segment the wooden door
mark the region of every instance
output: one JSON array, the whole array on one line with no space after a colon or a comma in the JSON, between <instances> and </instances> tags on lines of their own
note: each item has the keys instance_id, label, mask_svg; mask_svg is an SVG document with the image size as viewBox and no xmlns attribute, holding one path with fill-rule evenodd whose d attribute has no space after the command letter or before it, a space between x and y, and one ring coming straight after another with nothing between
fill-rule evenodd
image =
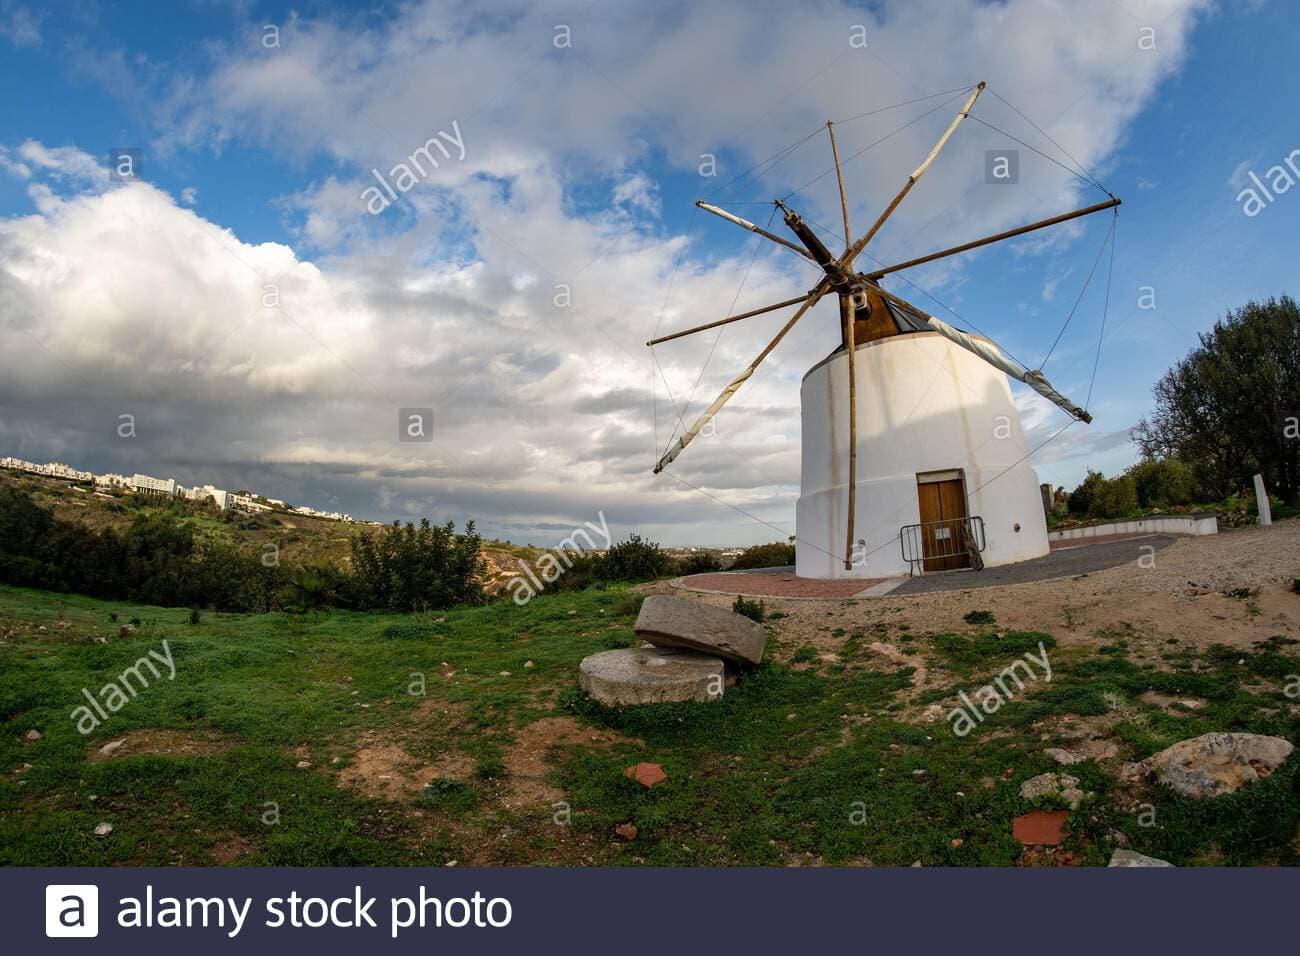
<instances>
[{"instance_id":1,"label":"wooden door","mask_svg":"<svg viewBox=\"0 0 1300 956\"><path fill-rule=\"evenodd\" d=\"M967 517L963 481L958 478L946 480L918 482L918 498L920 511L923 571L953 570L970 567L971 559L963 544L961 523Z\"/></svg>"}]
</instances>

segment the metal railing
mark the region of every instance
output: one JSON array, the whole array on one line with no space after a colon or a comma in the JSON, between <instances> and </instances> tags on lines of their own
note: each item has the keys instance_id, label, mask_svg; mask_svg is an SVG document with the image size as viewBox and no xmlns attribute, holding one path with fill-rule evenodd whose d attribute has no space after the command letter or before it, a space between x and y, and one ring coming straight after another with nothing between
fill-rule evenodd
<instances>
[{"instance_id":1,"label":"metal railing","mask_svg":"<svg viewBox=\"0 0 1300 956\"><path fill-rule=\"evenodd\" d=\"M970 555L970 565L978 568L981 564L977 555L984 551L986 544L984 524L982 516L970 516L965 518L940 520L907 525L900 528L899 537L903 559L909 564L909 574L926 571L926 561L940 562L961 555Z\"/></svg>"}]
</instances>

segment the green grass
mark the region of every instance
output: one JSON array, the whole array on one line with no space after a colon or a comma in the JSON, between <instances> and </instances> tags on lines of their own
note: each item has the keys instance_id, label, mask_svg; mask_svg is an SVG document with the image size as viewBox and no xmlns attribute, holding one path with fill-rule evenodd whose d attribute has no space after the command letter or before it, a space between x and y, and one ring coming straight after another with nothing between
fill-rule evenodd
<instances>
[{"instance_id":1,"label":"green grass","mask_svg":"<svg viewBox=\"0 0 1300 956\"><path fill-rule=\"evenodd\" d=\"M590 700L576 686L576 664L588 653L635 643L631 627L642 597L620 586L433 614L204 615L192 624L189 612L0 587L0 865L166 865L218 863L223 845L243 846L237 862L260 865L440 865L450 860L511 864L779 865L798 860L889 865L1012 865L1023 853L1010 835L1010 819L1028 808L1017 794L1020 781L1055 767L1042 748L1059 744L1054 719L1103 720L1128 761L1209 730L1247 730L1300 740L1300 719L1280 688L1300 667L1293 641L1279 636L1252 649L1165 647L1161 670L1128 657L1136 629L1104 635L1101 649L1060 648L1049 634L1026 632L903 635L930 666L930 686L906 706L913 670L880 671L861 631L843 635L840 662L822 661L813 645L776 636L764 665L742 674L720 702L609 709ZM1234 797L1197 805L1157 787L1136 795L1154 806L1158 827L1143 827L1110 771L1089 762L1069 769L1095 797L1071 818L1069 848L1082 863L1104 864L1116 830L1135 848L1179 863L1294 863L1300 792L1295 760L1264 782ZM920 722L918 707L975 689L1041 643L1050 653L1054 679L1033 684L962 739L945 722ZM401 744L414 760L433 763L455 752L460 770L434 775L406 800L386 800L338 784L363 741ZM577 739L551 752L548 784L562 795L568 825L558 827L553 802L503 800L515 781L510 757L530 723L546 716L578 721ZM98 689L166 639L177 666L176 680L156 682L87 737L78 733L69 716L85 688ZM204 756L137 755L102 761L88 759L107 741L145 730L172 730L223 744ZM650 790L624 777L623 769L639 760L660 763L670 779ZM1205 701L1198 710L1145 703L1145 692ZM613 839L614 826L636 823L636 841ZM119 639L119 622L140 619L137 634ZM101 820L115 825L107 839L91 835ZM20 740L28 728L43 733L35 744Z\"/></svg>"}]
</instances>

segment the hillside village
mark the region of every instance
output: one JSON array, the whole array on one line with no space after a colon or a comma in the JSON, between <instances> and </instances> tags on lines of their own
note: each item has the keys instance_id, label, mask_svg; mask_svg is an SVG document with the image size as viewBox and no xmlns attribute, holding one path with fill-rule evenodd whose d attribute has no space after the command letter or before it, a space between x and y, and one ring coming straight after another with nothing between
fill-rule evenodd
<instances>
[{"instance_id":1,"label":"hillside village","mask_svg":"<svg viewBox=\"0 0 1300 956\"><path fill-rule=\"evenodd\" d=\"M108 494L114 491L139 493L164 498L176 498L193 501L212 500L221 511L233 510L250 514L277 511L341 522L356 522L351 515L335 511L321 511L309 506L290 506L284 500L267 497L248 490L236 492L219 489L210 484L187 487L172 478L162 479L138 473L128 476L112 473L97 474L57 462L42 464L7 456L0 458L0 468L92 485L98 494Z\"/></svg>"}]
</instances>

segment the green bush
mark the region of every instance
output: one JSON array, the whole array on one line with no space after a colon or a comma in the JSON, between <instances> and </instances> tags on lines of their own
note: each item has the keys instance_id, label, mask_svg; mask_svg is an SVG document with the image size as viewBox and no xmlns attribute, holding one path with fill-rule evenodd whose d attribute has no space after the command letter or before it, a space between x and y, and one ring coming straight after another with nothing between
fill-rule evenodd
<instances>
[{"instance_id":1,"label":"green bush","mask_svg":"<svg viewBox=\"0 0 1300 956\"><path fill-rule=\"evenodd\" d=\"M768 544L755 546L746 549L732 564L730 570L736 570L789 566L795 564L795 544L777 542Z\"/></svg>"},{"instance_id":2,"label":"green bush","mask_svg":"<svg viewBox=\"0 0 1300 956\"><path fill-rule=\"evenodd\" d=\"M633 582L650 581L665 576L672 570L673 561L656 543L647 541L635 532L626 540L610 548L603 557L598 560L596 567L597 576L600 580Z\"/></svg>"},{"instance_id":3,"label":"green bush","mask_svg":"<svg viewBox=\"0 0 1300 956\"><path fill-rule=\"evenodd\" d=\"M715 572L722 570L721 563L713 553L703 552L690 555L681 563L681 574L688 575Z\"/></svg>"},{"instance_id":4,"label":"green bush","mask_svg":"<svg viewBox=\"0 0 1300 956\"><path fill-rule=\"evenodd\" d=\"M363 531L351 539L352 576L347 588L351 603L362 608L382 608L407 611L445 608L464 603L480 603L483 598L481 579L484 562L480 556L481 540L472 521L467 523L463 534L456 535L452 521L436 528L425 518L418 527L409 522L403 527L397 521L375 534Z\"/></svg>"},{"instance_id":5,"label":"green bush","mask_svg":"<svg viewBox=\"0 0 1300 956\"><path fill-rule=\"evenodd\" d=\"M1106 479L1102 473L1089 469L1084 480L1069 494L1067 501L1069 513L1074 515L1085 516L1090 514L1092 502L1098 488Z\"/></svg>"},{"instance_id":6,"label":"green bush","mask_svg":"<svg viewBox=\"0 0 1300 956\"><path fill-rule=\"evenodd\" d=\"M1167 508L1194 504L1201 498L1193 472L1181 460L1172 458L1150 459L1133 464L1124 474L1134 482L1138 506L1142 508Z\"/></svg>"},{"instance_id":7,"label":"green bush","mask_svg":"<svg viewBox=\"0 0 1300 956\"><path fill-rule=\"evenodd\" d=\"M734 612L759 623L763 622L765 618L765 604L761 601L748 600L742 596L737 596L732 608Z\"/></svg>"},{"instance_id":8,"label":"green bush","mask_svg":"<svg viewBox=\"0 0 1300 956\"><path fill-rule=\"evenodd\" d=\"M1134 481L1130 476L1125 475L1112 479L1104 479L1096 485L1087 513L1090 518L1118 518L1138 510L1138 500Z\"/></svg>"}]
</instances>

